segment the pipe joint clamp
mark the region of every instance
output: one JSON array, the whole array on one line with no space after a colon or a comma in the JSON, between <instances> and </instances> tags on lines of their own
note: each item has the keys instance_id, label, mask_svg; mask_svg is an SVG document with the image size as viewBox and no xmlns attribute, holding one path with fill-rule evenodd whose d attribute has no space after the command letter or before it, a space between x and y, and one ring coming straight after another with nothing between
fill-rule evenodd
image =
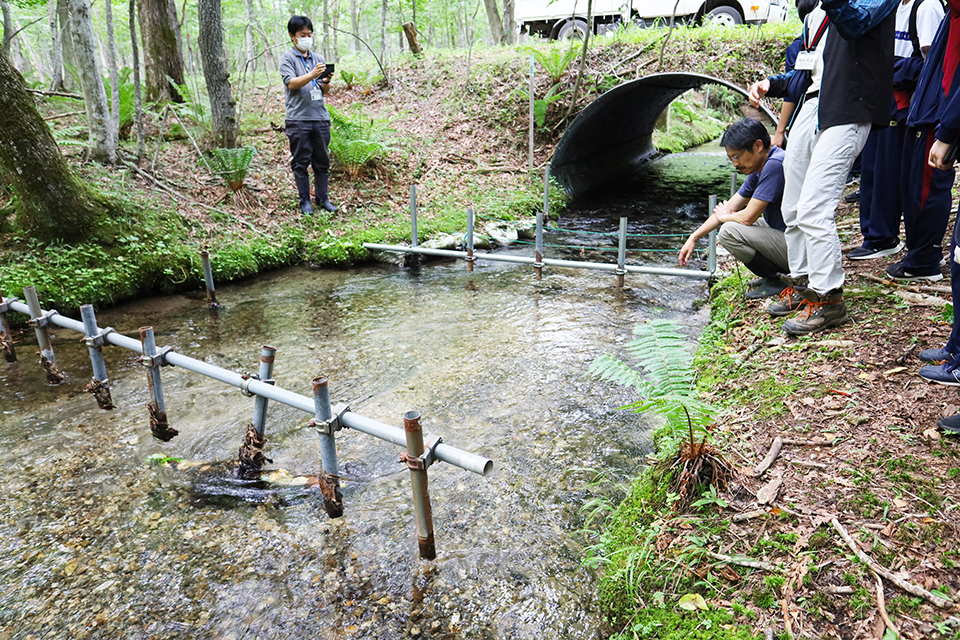
<instances>
[{"instance_id":1,"label":"pipe joint clamp","mask_svg":"<svg viewBox=\"0 0 960 640\"><path fill-rule=\"evenodd\" d=\"M167 346L159 349L155 354L150 356L146 355L139 356L138 361L144 366L150 368L156 368L164 366L173 366L166 359L167 354L173 350L172 347Z\"/></svg>"},{"instance_id":2,"label":"pipe joint clamp","mask_svg":"<svg viewBox=\"0 0 960 640\"><path fill-rule=\"evenodd\" d=\"M619 276L625 275L629 272L624 268L618 267L618 268L614 270L614 273Z\"/></svg>"},{"instance_id":3,"label":"pipe joint clamp","mask_svg":"<svg viewBox=\"0 0 960 640\"><path fill-rule=\"evenodd\" d=\"M326 435L332 435L343 428L342 415L351 410L349 406L341 403L331 408L332 416L330 420L324 421L315 418L311 420L308 426L316 429L319 434Z\"/></svg>"},{"instance_id":4,"label":"pipe joint clamp","mask_svg":"<svg viewBox=\"0 0 960 640\"><path fill-rule=\"evenodd\" d=\"M414 457L405 452L400 455L399 462L406 464L411 471L426 471L434 462L438 461L436 454L436 447L443 441L441 436L427 435L424 439L424 451L419 457Z\"/></svg>"},{"instance_id":5,"label":"pipe joint clamp","mask_svg":"<svg viewBox=\"0 0 960 640\"><path fill-rule=\"evenodd\" d=\"M42 311L40 317L28 319L28 325L35 328L41 328L45 327L50 323L49 319L54 315L58 315L57 311L53 309Z\"/></svg>"},{"instance_id":6,"label":"pipe joint clamp","mask_svg":"<svg viewBox=\"0 0 960 640\"><path fill-rule=\"evenodd\" d=\"M89 348L101 348L106 345L106 336L116 331L111 327L106 327L97 334L92 336L85 336L83 341Z\"/></svg>"},{"instance_id":7,"label":"pipe joint clamp","mask_svg":"<svg viewBox=\"0 0 960 640\"><path fill-rule=\"evenodd\" d=\"M9 312L13 310L10 305L15 302L20 301L15 297L8 297L10 298L0 299L0 314L4 314Z\"/></svg>"},{"instance_id":8,"label":"pipe joint clamp","mask_svg":"<svg viewBox=\"0 0 960 640\"><path fill-rule=\"evenodd\" d=\"M259 374L250 374L245 372L241 374L241 382L239 386L240 391L244 396L251 397L255 396L256 394L248 389L250 384L253 380L261 381ZM261 380L267 384L274 384L274 379Z\"/></svg>"}]
</instances>

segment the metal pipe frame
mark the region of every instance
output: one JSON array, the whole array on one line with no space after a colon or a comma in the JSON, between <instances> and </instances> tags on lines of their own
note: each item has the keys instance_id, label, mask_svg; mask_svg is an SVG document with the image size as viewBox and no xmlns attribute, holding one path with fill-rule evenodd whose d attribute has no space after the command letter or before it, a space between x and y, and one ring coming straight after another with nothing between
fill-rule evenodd
<instances>
[{"instance_id":1,"label":"metal pipe frame","mask_svg":"<svg viewBox=\"0 0 960 640\"><path fill-rule=\"evenodd\" d=\"M315 416L315 400L257 380L245 379L239 374L175 352L164 353L164 359L167 363L204 376L297 409ZM346 410L340 417L341 423L360 432L405 447L406 441L403 430ZM494 464L490 459L441 443L435 448L435 456L439 460L486 477L492 472ZM106 342L142 354L143 348L139 340L111 331L104 338ZM84 334L83 323L54 313L49 318L50 323ZM9 302L10 308L20 313L29 314L28 306L8 297L4 302Z\"/></svg>"},{"instance_id":2,"label":"metal pipe frame","mask_svg":"<svg viewBox=\"0 0 960 640\"><path fill-rule=\"evenodd\" d=\"M474 212L472 208L468 208L467 213L467 222L466 257L468 273L474 271L474 227L475 225Z\"/></svg>"},{"instance_id":3,"label":"metal pipe frame","mask_svg":"<svg viewBox=\"0 0 960 640\"><path fill-rule=\"evenodd\" d=\"M208 298L208 302L212 305L217 305L216 296L211 264L208 251L204 249L200 252L204 277L206 292Z\"/></svg>"},{"instance_id":4,"label":"metal pipe frame","mask_svg":"<svg viewBox=\"0 0 960 640\"><path fill-rule=\"evenodd\" d=\"M410 205L411 229L411 242L412 246L418 246L417 212L416 193L416 184L411 184L409 189Z\"/></svg>"},{"instance_id":5,"label":"metal pipe frame","mask_svg":"<svg viewBox=\"0 0 960 640\"><path fill-rule=\"evenodd\" d=\"M364 243L363 246L368 249L404 253L412 253L457 259L466 259L467 252L460 251L396 245L386 245L374 243ZM713 277L713 273L690 269L651 267L636 265L625 265L626 272L659 275L689 277L697 279L708 279ZM617 264L562 260L545 258L542 261L545 266L592 269L606 271L615 271L619 268ZM518 256L474 252L474 259L486 260L522 264L535 264L536 257Z\"/></svg>"},{"instance_id":6,"label":"metal pipe frame","mask_svg":"<svg viewBox=\"0 0 960 640\"><path fill-rule=\"evenodd\" d=\"M627 225L628 221L628 217L621 217L620 220L618 244L617 277L617 286L621 288L624 286L624 276L626 272L626 264L625 260L626 254Z\"/></svg>"},{"instance_id":7,"label":"metal pipe frame","mask_svg":"<svg viewBox=\"0 0 960 640\"><path fill-rule=\"evenodd\" d=\"M717 229L712 229L708 235L708 270L711 274L716 271L717 259ZM718 199L716 195L710 195L708 199L708 217L713 214L715 208L716 208ZM736 176L734 175L734 181Z\"/></svg>"},{"instance_id":8,"label":"metal pipe frame","mask_svg":"<svg viewBox=\"0 0 960 640\"><path fill-rule=\"evenodd\" d=\"M277 349L263 344L261 354L258 375L261 382L272 385L274 384L273 375L273 367ZM254 406L253 426L259 436L262 438L265 432L265 426L268 404L268 399L259 395L255 397Z\"/></svg>"},{"instance_id":9,"label":"metal pipe frame","mask_svg":"<svg viewBox=\"0 0 960 640\"><path fill-rule=\"evenodd\" d=\"M432 560L436 558L436 554L432 516L432 510L428 490L428 480L426 466L421 457L425 451L423 434L420 422L421 413L415 411L409 411L403 415L407 449L407 455L400 459L407 464L410 472L419 548L421 558Z\"/></svg>"},{"instance_id":10,"label":"metal pipe frame","mask_svg":"<svg viewBox=\"0 0 960 640\"><path fill-rule=\"evenodd\" d=\"M313 378L313 385L315 412L320 442L321 462L324 473L335 476L339 476L337 455L334 431L332 423L333 415L329 397L328 380L324 377Z\"/></svg>"},{"instance_id":11,"label":"metal pipe frame","mask_svg":"<svg viewBox=\"0 0 960 640\"><path fill-rule=\"evenodd\" d=\"M543 256L543 228L545 212L538 212L536 218L535 247L535 260L534 264L537 281L542 278Z\"/></svg>"},{"instance_id":12,"label":"metal pipe frame","mask_svg":"<svg viewBox=\"0 0 960 640\"><path fill-rule=\"evenodd\" d=\"M27 323L34 327L40 350L40 362L45 372L48 383L53 384L58 384L64 381L64 374L58 370L52 344L47 326L53 319L59 315L55 310L44 312L41 308L35 286L26 286L23 291L27 302L26 311L29 319ZM12 304L10 308L15 308Z\"/></svg>"},{"instance_id":13,"label":"metal pipe frame","mask_svg":"<svg viewBox=\"0 0 960 640\"><path fill-rule=\"evenodd\" d=\"M113 409L109 385L109 381L102 352L102 338L98 329L94 310L91 305L82 305L80 308L82 320L93 371L93 381L90 389L93 393L101 409Z\"/></svg>"}]
</instances>

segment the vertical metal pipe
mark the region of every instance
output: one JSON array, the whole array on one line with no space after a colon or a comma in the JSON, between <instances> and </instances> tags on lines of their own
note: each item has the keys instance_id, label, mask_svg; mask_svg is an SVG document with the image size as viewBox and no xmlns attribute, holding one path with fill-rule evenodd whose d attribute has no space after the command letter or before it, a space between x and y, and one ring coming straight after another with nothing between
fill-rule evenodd
<instances>
[{"instance_id":1,"label":"vertical metal pipe","mask_svg":"<svg viewBox=\"0 0 960 640\"><path fill-rule=\"evenodd\" d=\"M169 427L166 413L159 367L149 366L147 374L148 385L151 398L147 405L149 413L150 427L154 436L163 441L168 441L178 434L177 430ZM152 357L157 355L157 351L153 327L140 327L139 332L144 356Z\"/></svg>"},{"instance_id":2,"label":"vertical metal pipe","mask_svg":"<svg viewBox=\"0 0 960 640\"><path fill-rule=\"evenodd\" d=\"M713 274L716 271L717 257L717 230L715 229L708 234L708 271ZM717 195L710 195L708 199L708 216L712 214L717 204ZM734 175L734 181L736 176Z\"/></svg>"},{"instance_id":3,"label":"vertical metal pipe","mask_svg":"<svg viewBox=\"0 0 960 640\"><path fill-rule=\"evenodd\" d=\"M546 217L549 217L549 204L550 182L550 169L548 164L544 169L544 205L543 210Z\"/></svg>"},{"instance_id":4,"label":"vertical metal pipe","mask_svg":"<svg viewBox=\"0 0 960 640\"><path fill-rule=\"evenodd\" d=\"M625 267L625 259L628 217L621 217L620 220L619 232L618 255L617 286L622 288L624 284L624 276L626 272Z\"/></svg>"},{"instance_id":5,"label":"vertical metal pipe","mask_svg":"<svg viewBox=\"0 0 960 640\"><path fill-rule=\"evenodd\" d=\"M263 344L260 359L259 371L258 373L260 380L268 384L274 384L272 373L277 349ZM255 398L253 425L258 435L262 438L265 432L265 422L267 413L268 399L258 394Z\"/></svg>"},{"instance_id":6,"label":"vertical metal pipe","mask_svg":"<svg viewBox=\"0 0 960 640\"><path fill-rule=\"evenodd\" d=\"M9 323L5 312L0 312L0 347L3 351L5 360L10 363L18 361L13 343L12 335ZM4 301L0 292L0 302Z\"/></svg>"},{"instance_id":7,"label":"vertical metal pipe","mask_svg":"<svg viewBox=\"0 0 960 640\"><path fill-rule=\"evenodd\" d=\"M102 346L88 342L88 348L93 370L93 380L87 385L86 390L93 394L100 409L113 409L108 377L102 352ZM99 335L94 309L91 305L81 305L80 310L85 334L91 341Z\"/></svg>"},{"instance_id":8,"label":"vertical metal pipe","mask_svg":"<svg viewBox=\"0 0 960 640\"><path fill-rule=\"evenodd\" d=\"M216 296L211 264L208 251L205 249L200 252L203 270L206 292L209 304L216 305Z\"/></svg>"},{"instance_id":9,"label":"vertical metal pipe","mask_svg":"<svg viewBox=\"0 0 960 640\"><path fill-rule=\"evenodd\" d=\"M329 397L328 381L326 377L321 376L313 379L314 405L320 443L321 461L323 472L320 477L319 482L324 501L324 507L330 517L335 518L343 515L342 496L339 489L338 463L334 430L330 425L333 415Z\"/></svg>"},{"instance_id":10,"label":"vertical metal pipe","mask_svg":"<svg viewBox=\"0 0 960 640\"><path fill-rule=\"evenodd\" d=\"M536 218L535 249L535 265L536 279L540 280L542 276L543 258L543 234L544 212L538 212Z\"/></svg>"},{"instance_id":11,"label":"vertical metal pipe","mask_svg":"<svg viewBox=\"0 0 960 640\"><path fill-rule=\"evenodd\" d=\"M428 484L427 473L422 464L413 464L413 460L419 462L419 458L424 452L424 444L422 430L420 423L421 414L416 411L409 411L403 416L407 448L407 460L410 471L417 528L420 557L431 560L436 558L432 512L428 491Z\"/></svg>"},{"instance_id":12,"label":"vertical metal pipe","mask_svg":"<svg viewBox=\"0 0 960 640\"><path fill-rule=\"evenodd\" d=\"M416 184L411 184L409 189L410 197L410 209L411 231L411 247L418 247L417 213L416 192Z\"/></svg>"},{"instance_id":13,"label":"vertical metal pipe","mask_svg":"<svg viewBox=\"0 0 960 640\"><path fill-rule=\"evenodd\" d=\"M534 57L531 53L530 57L529 72L529 138L528 161L528 172L531 182L534 180L534 138L535 120L534 97L534 86L535 82L534 75L535 66L534 65Z\"/></svg>"},{"instance_id":14,"label":"vertical metal pipe","mask_svg":"<svg viewBox=\"0 0 960 640\"><path fill-rule=\"evenodd\" d=\"M64 380L64 375L56 368L56 361L47 327L43 323L43 312L34 286L28 286L24 288L24 293L40 349L40 362L45 372L48 383L53 384L58 384Z\"/></svg>"},{"instance_id":15,"label":"vertical metal pipe","mask_svg":"<svg viewBox=\"0 0 960 640\"><path fill-rule=\"evenodd\" d=\"M468 208L467 213L467 259L466 257L468 273L474 271L474 227L475 223L474 216L474 211L472 208Z\"/></svg>"}]
</instances>

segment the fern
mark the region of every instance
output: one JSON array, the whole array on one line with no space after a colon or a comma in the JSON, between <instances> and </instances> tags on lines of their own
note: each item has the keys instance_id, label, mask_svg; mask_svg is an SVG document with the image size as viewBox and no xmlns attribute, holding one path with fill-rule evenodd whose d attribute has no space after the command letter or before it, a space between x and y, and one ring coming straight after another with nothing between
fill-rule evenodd
<instances>
[{"instance_id":1,"label":"fern","mask_svg":"<svg viewBox=\"0 0 960 640\"><path fill-rule=\"evenodd\" d=\"M393 143L397 135L397 131L389 127L387 120L367 116L358 103L352 109L342 110L327 105L331 118L331 141L329 147L331 152L344 166L349 175L355 177L359 176L363 169L391 153L394 149Z\"/></svg>"},{"instance_id":2,"label":"fern","mask_svg":"<svg viewBox=\"0 0 960 640\"><path fill-rule=\"evenodd\" d=\"M551 79L552 84L557 84L578 54L578 50L574 48L571 40L571 44L564 43L551 46L545 49L540 49L529 47L526 49L540 64L547 72Z\"/></svg>"},{"instance_id":3,"label":"fern","mask_svg":"<svg viewBox=\"0 0 960 640\"><path fill-rule=\"evenodd\" d=\"M211 149L211 158L213 162L214 172L222 177L231 191L238 191L242 186L252 159L256 152L254 146L246 146L241 148Z\"/></svg>"}]
</instances>

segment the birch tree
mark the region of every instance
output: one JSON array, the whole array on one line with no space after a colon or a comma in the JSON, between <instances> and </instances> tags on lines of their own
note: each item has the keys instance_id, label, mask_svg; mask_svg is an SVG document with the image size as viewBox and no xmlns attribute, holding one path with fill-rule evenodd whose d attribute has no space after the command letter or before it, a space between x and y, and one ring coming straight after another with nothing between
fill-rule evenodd
<instances>
[{"instance_id":1,"label":"birch tree","mask_svg":"<svg viewBox=\"0 0 960 640\"><path fill-rule=\"evenodd\" d=\"M65 91L64 84L64 77L63 54L61 43L61 37L57 17L57 0L48 0L48 22L50 38L50 49L49 53L50 57L51 79L49 86L49 91L60 92Z\"/></svg>"},{"instance_id":2,"label":"birch tree","mask_svg":"<svg viewBox=\"0 0 960 640\"><path fill-rule=\"evenodd\" d=\"M178 85L184 85L184 65L180 27L176 17L176 6L173 0L141 0L138 5L140 33L142 38L145 76L146 96L147 101L170 101L183 102L179 92L166 78L170 77Z\"/></svg>"},{"instance_id":3,"label":"birch tree","mask_svg":"<svg viewBox=\"0 0 960 640\"><path fill-rule=\"evenodd\" d=\"M86 110L90 144L89 151L92 159L108 164L114 164L116 160L117 132L113 129L99 62L96 50L96 40L94 35L89 0L68 0L68 21L67 25L80 77Z\"/></svg>"}]
</instances>

